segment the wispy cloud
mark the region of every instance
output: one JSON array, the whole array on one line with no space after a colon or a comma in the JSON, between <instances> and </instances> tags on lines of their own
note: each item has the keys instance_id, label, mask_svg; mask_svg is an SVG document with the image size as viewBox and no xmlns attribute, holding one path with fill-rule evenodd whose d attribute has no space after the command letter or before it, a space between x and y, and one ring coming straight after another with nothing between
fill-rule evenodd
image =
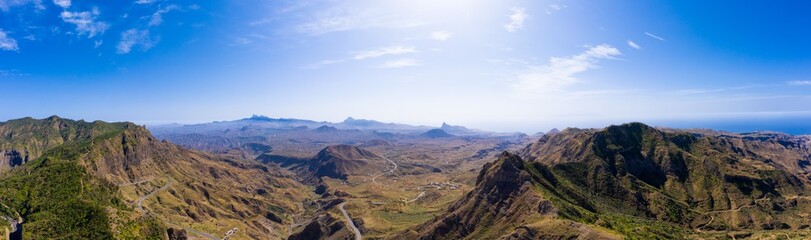
<instances>
[{"instance_id":1,"label":"wispy cloud","mask_svg":"<svg viewBox=\"0 0 811 240\"><path fill-rule=\"evenodd\" d=\"M434 31L436 32L432 32L430 36L432 40L433 39L439 41L446 41L452 37L453 36L452 33L451 33L447 31Z\"/></svg>"},{"instance_id":2,"label":"wispy cloud","mask_svg":"<svg viewBox=\"0 0 811 240\"><path fill-rule=\"evenodd\" d=\"M398 18L398 16L392 15L382 15L377 11L364 9L344 8L333 8L318 12L308 17L306 21L296 27L298 32L315 35L360 29L377 28L400 28L420 26L424 24L419 21Z\"/></svg>"},{"instance_id":3,"label":"wispy cloud","mask_svg":"<svg viewBox=\"0 0 811 240\"><path fill-rule=\"evenodd\" d=\"M525 93L544 93L560 91L578 82L578 80L575 75L598 67L597 63L605 59L614 59L622 54L618 49L606 44L602 44L597 46L591 46L585 51L576 55L565 57L552 57L547 64L539 66L531 66L529 70L517 75L518 82L513 86L517 91Z\"/></svg>"},{"instance_id":4,"label":"wispy cloud","mask_svg":"<svg viewBox=\"0 0 811 240\"><path fill-rule=\"evenodd\" d=\"M21 73L16 70L8 70L0 69L0 77L7 78L15 79L19 77L27 76L29 74Z\"/></svg>"},{"instance_id":5,"label":"wispy cloud","mask_svg":"<svg viewBox=\"0 0 811 240\"><path fill-rule=\"evenodd\" d=\"M787 85L792 86L811 86L811 80L797 80L795 81L789 81L788 80Z\"/></svg>"},{"instance_id":6,"label":"wispy cloud","mask_svg":"<svg viewBox=\"0 0 811 240\"><path fill-rule=\"evenodd\" d=\"M412 47L398 46L393 46L387 47L371 50L358 52L355 53L353 59L360 60L379 57L387 55L398 55L417 52L416 48Z\"/></svg>"},{"instance_id":7,"label":"wispy cloud","mask_svg":"<svg viewBox=\"0 0 811 240\"><path fill-rule=\"evenodd\" d=\"M699 94L714 93L734 91L767 87L763 85L751 84L749 85L737 86L721 88L709 89L698 88L690 89L685 89L667 92L668 93L678 95L690 95Z\"/></svg>"},{"instance_id":8,"label":"wispy cloud","mask_svg":"<svg viewBox=\"0 0 811 240\"><path fill-rule=\"evenodd\" d=\"M252 39L244 37L235 37L233 41L228 45L233 46L238 46L250 44L254 42Z\"/></svg>"},{"instance_id":9,"label":"wispy cloud","mask_svg":"<svg viewBox=\"0 0 811 240\"><path fill-rule=\"evenodd\" d=\"M330 60L323 60L316 63L311 64L303 67L305 69L317 69L330 65L342 63L346 61L345 59L332 59Z\"/></svg>"},{"instance_id":10,"label":"wispy cloud","mask_svg":"<svg viewBox=\"0 0 811 240\"><path fill-rule=\"evenodd\" d=\"M628 40L627 43L629 46L635 49L640 50L643 48L636 43L630 40Z\"/></svg>"},{"instance_id":11,"label":"wispy cloud","mask_svg":"<svg viewBox=\"0 0 811 240\"><path fill-rule=\"evenodd\" d=\"M158 40L151 37L149 30L130 29L121 33L121 39L116 48L118 54L125 54L131 52L132 49L137 46L143 50L147 50L153 47Z\"/></svg>"},{"instance_id":12,"label":"wispy cloud","mask_svg":"<svg viewBox=\"0 0 811 240\"><path fill-rule=\"evenodd\" d=\"M419 62L413 59L407 58L402 58L404 59L400 59L388 61L379 66L381 68L400 68L414 66L420 66Z\"/></svg>"},{"instance_id":13,"label":"wispy cloud","mask_svg":"<svg viewBox=\"0 0 811 240\"><path fill-rule=\"evenodd\" d=\"M518 8L516 7L511 9L512 13L513 14L509 15L510 22L504 26L507 31L510 32L515 32L523 27L524 22L529 18L529 15L526 13L524 8Z\"/></svg>"},{"instance_id":14,"label":"wispy cloud","mask_svg":"<svg viewBox=\"0 0 811 240\"><path fill-rule=\"evenodd\" d=\"M150 4L156 2L156 0L138 0L134 2L137 4Z\"/></svg>"},{"instance_id":15,"label":"wispy cloud","mask_svg":"<svg viewBox=\"0 0 811 240\"><path fill-rule=\"evenodd\" d=\"M63 8L67 8L71 6L71 0L53 0L53 2L54 4L59 6Z\"/></svg>"},{"instance_id":16,"label":"wispy cloud","mask_svg":"<svg viewBox=\"0 0 811 240\"><path fill-rule=\"evenodd\" d=\"M42 5L41 0L0 0L0 10L4 11L4 12L8 11L11 7L22 6L27 4L32 3L36 5L37 9L44 9L46 8Z\"/></svg>"},{"instance_id":17,"label":"wispy cloud","mask_svg":"<svg viewBox=\"0 0 811 240\"><path fill-rule=\"evenodd\" d=\"M645 32L645 36L646 35L655 39L662 41L666 41L667 40L663 38L648 32Z\"/></svg>"},{"instance_id":18,"label":"wispy cloud","mask_svg":"<svg viewBox=\"0 0 811 240\"><path fill-rule=\"evenodd\" d=\"M150 26L159 26L163 21L162 15L167 13L171 11L180 9L180 7L176 5L170 5L166 7L158 9L156 12L151 15L150 20L148 24Z\"/></svg>"},{"instance_id":19,"label":"wispy cloud","mask_svg":"<svg viewBox=\"0 0 811 240\"><path fill-rule=\"evenodd\" d=\"M552 4L547 7L546 14L551 14L555 12L555 11L559 11L567 7L566 5Z\"/></svg>"},{"instance_id":20,"label":"wispy cloud","mask_svg":"<svg viewBox=\"0 0 811 240\"><path fill-rule=\"evenodd\" d=\"M671 93L678 95L692 95L697 94L714 93L726 91L729 89L725 89L721 88L723 89L686 89L674 91Z\"/></svg>"},{"instance_id":21,"label":"wispy cloud","mask_svg":"<svg viewBox=\"0 0 811 240\"><path fill-rule=\"evenodd\" d=\"M6 32L1 29L0 30L0 50L11 51L15 51L19 50L19 48L16 40L8 36Z\"/></svg>"},{"instance_id":22,"label":"wispy cloud","mask_svg":"<svg viewBox=\"0 0 811 240\"><path fill-rule=\"evenodd\" d=\"M96 21L96 19L100 14L99 10L95 8L91 11L75 12L67 11L63 11L60 16L64 22L74 24L76 27L76 32L80 35L87 34L89 39L98 34L101 34L109 28L109 24L100 21Z\"/></svg>"}]
</instances>

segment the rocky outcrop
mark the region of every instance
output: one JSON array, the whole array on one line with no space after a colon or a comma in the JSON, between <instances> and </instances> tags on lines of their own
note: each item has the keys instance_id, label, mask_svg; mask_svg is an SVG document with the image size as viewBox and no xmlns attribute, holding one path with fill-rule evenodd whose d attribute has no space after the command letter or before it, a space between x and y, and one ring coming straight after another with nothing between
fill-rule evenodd
<instances>
[{"instance_id":1,"label":"rocky outcrop","mask_svg":"<svg viewBox=\"0 0 811 240\"><path fill-rule=\"evenodd\" d=\"M188 238L186 230L182 229L170 228L167 229L168 240L187 240Z\"/></svg>"},{"instance_id":2,"label":"rocky outcrop","mask_svg":"<svg viewBox=\"0 0 811 240\"><path fill-rule=\"evenodd\" d=\"M19 151L14 149L8 150L0 150L0 173L4 170L19 166L29 161L29 157L28 154L23 154Z\"/></svg>"},{"instance_id":3,"label":"rocky outcrop","mask_svg":"<svg viewBox=\"0 0 811 240\"><path fill-rule=\"evenodd\" d=\"M317 240L315 239L324 240L328 239L331 240L350 240L355 239L355 235L344 222L327 213L323 213L311 220L296 232L291 235L287 240Z\"/></svg>"}]
</instances>

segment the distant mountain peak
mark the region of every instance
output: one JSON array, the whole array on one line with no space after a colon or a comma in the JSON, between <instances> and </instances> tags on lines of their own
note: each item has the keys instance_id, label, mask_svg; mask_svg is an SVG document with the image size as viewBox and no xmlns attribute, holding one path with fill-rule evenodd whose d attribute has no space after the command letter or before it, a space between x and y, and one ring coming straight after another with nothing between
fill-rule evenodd
<instances>
[{"instance_id":1,"label":"distant mountain peak","mask_svg":"<svg viewBox=\"0 0 811 240\"><path fill-rule=\"evenodd\" d=\"M335 131L339 130L337 128L325 125L322 126L315 129L314 130L314 131L319 132L324 132Z\"/></svg>"},{"instance_id":2,"label":"distant mountain peak","mask_svg":"<svg viewBox=\"0 0 811 240\"><path fill-rule=\"evenodd\" d=\"M471 133L472 131L469 129L463 126L456 126L448 124L445 122L443 122L440 128L438 128L450 134L458 134L462 135Z\"/></svg>"},{"instance_id":3,"label":"distant mountain peak","mask_svg":"<svg viewBox=\"0 0 811 240\"><path fill-rule=\"evenodd\" d=\"M271 120L273 119L267 116L261 115L259 115L254 114L247 120L253 120L264 121Z\"/></svg>"},{"instance_id":4,"label":"distant mountain peak","mask_svg":"<svg viewBox=\"0 0 811 240\"><path fill-rule=\"evenodd\" d=\"M350 116L351 117L347 117L343 122L349 122L356 121L356 119Z\"/></svg>"}]
</instances>

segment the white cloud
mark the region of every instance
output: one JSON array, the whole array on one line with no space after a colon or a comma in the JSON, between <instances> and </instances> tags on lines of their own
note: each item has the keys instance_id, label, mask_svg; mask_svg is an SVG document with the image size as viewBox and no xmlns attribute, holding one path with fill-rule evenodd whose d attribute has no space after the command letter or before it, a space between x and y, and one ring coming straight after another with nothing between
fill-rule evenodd
<instances>
[{"instance_id":1,"label":"white cloud","mask_svg":"<svg viewBox=\"0 0 811 240\"><path fill-rule=\"evenodd\" d=\"M453 36L452 33L451 33L447 31L435 31L437 32L432 32L430 36L432 40L433 39L439 41L445 41L449 39Z\"/></svg>"},{"instance_id":2,"label":"white cloud","mask_svg":"<svg viewBox=\"0 0 811 240\"><path fill-rule=\"evenodd\" d=\"M53 2L54 4L59 6L63 8L67 8L71 6L71 0L53 0Z\"/></svg>"},{"instance_id":3,"label":"white cloud","mask_svg":"<svg viewBox=\"0 0 811 240\"><path fill-rule=\"evenodd\" d=\"M648 32L645 32L646 35L650 37L654 38L661 41L667 41L663 38Z\"/></svg>"},{"instance_id":4,"label":"white cloud","mask_svg":"<svg viewBox=\"0 0 811 240\"><path fill-rule=\"evenodd\" d=\"M122 54L130 53L134 46L139 46L143 50L147 50L154 46L157 40L150 37L149 30L130 29L121 33L121 39L117 46L117 53Z\"/></svg>"},{"instance_id":5,"label":"white cloud","mask_svg":"<svg viewBox=\"0 0 811 240\"><path fill-rule=\"evenodd\" d=\"M388 61L379 66L381 68L398 68L414 66L418 66L419 64L416 60L407 58L402 58L404 59L400 59Z\"/></svg>"},{"instance_id":6,"label":"white cloud","mask_svg":"<svg viewBox=\"0 0 811 240\"><path fill-rule=\"evenodd\" d=\"M643 48L634 42L630 40L628 40L627 43L629 46L633 48L639 50Z\"/></svg>"},{"instance_id":7,"label":"white cloud","mask_svg":"<svg viewBox=\"0 0 811 240\"><path fill-rule=\"evenodd\" d=\"M137 4L150 4L156 2L156 0L138 0L134 2Z\"/></svg>"},{"instance_id":8,"label":"white cloud","mask_svg":"<svg viewBox=\"0 0 811 240\"><path fill-rule=\"evenodd\" d=\"M517 75L518 82L513 87L520 92L533 93L544 92L544 93L560 91L578 82L578 80L575 75L598 67L597 63L601 60L608 59L617 59L614 57L622 55L618 49L606 44L590 47L585 51L577 55L565 57L552 57L547 64L539 66L531 66L529 70Z\"/></svg>"},{"instance_id":9,"label":"white cloud","mask_svg":"<svg viewBox=\"0 0 811 240\"><path fill-rule=\"evenodd\" d=\"M510 32L514 32L522 28L525 21L525 20L529 18L529 16L525 11L525 9L521 8L512 8L511 10L513 13L509 16L510 22L504 26L507 31Z\"/></svg>"},{"instance_id":10,"label":"white cloud","mask_svg":"<svg viewBox=\"0 0 811 240\"><path fill-rule=\"evenodd\" d=\"M417 52L416 48L411 47L397 46L391 46L373 50L363 51L355 53L353 58L356 60L361 60L369 58L374 58L383 56L388 55L398 55Z\"/></svg>"},{"instance_id":11,"label":"white cloud","mask_svg":"<svg viewBox=\"0 0 811 240\"><path fill-rule=\"evenodd\" d=\"M791 81L787 82L787 85L794 86L811 86L811 80L798 80L796 81Z\"/></svg>"},{"instance_id":12,"label":"white cloud","mask_svg":"<svg viewBox=\"0 0 811 240\"><path fill-rule=\"evenodd\" d=\"M90 12L86 11L82 12L77 12L63 11L60 16L64 22L69 23L76 25L76 30L79 35L88 34L88 38L91 38L98 34L101 34L109 28L108 24L104 22L96 21L96 19L100 13L97 8Z\"/></svg>"},{"instance_id":13,"label":"white cloud","mask_svg":"<svg viewBox=\"0 0 811 240\"><path fill-rule=\"evenodd\" d=\"M8 34L1 29L0 30L0 50L11 51L15 51L19 50L19 48L16 40L6 35Z\"/></svg>"},{"instance_id":14,"label":"white cloud","mask_svg":"<svg viewBox=\"0 0 811 240\"><path fill-rule=\"evenodd\" d=\"M151 16L150 20L148 24L150 26L158 26L162 24L163 18L162 20L162 15L171 11L180 9L179 6L175 5L169 5L168 7L159 9L154 13Z\"/></svg>"}]
</instances>

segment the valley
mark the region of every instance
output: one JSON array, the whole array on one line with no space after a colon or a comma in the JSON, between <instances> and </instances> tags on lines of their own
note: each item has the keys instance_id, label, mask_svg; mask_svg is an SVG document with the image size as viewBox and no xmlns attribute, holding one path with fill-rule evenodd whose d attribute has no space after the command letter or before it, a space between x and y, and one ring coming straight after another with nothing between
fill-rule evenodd
<instances>
[{"instance_id":1,"label":"valley","mask_svg":"<svg viewBox=\"0 0 811 240\"><path fill-rule=\"evenodd\" d=\"M434 217L472 187L478 169L491 158L502 151L516 151L533 140L529 136L518 134L491 133L445 124L432 132L442 132L441 136L425 136L426 132L433 131L430 127L382 123L369 120L359 120L351 118L341 123L332 123L298 120L297 126L288 119L271 119L260 115L249 118L228 122L220 122L209 125L179 126L173 128L155 127L156 135L189 147L278 165L294 172L305 182L315 186L325 186L327 198L339 198L346 201L342 204L350 215L360 220L364 232L363 236L371 238L384 238ZM344 219L342 213L333 209L334 219ZM229 143L229 150L218 143ZM363 122L362 127L355 126L355 122ZM444 131L460 135L452 135Z\"/></svg>"},{"instance_id":2,"label":"valley","mask_svg":"<svg viewBox=\"0 0 811 240\"><path fill-rule=\"evenodd\" d=\"M811 217L804 210L811 208L810 166L811 142L806 137L774 133L737 133L659 128L633 123L598 129L566 129L533 136L468 130L462 127L443 124L445 129L458 135L436 133L446 130L380 123L364 119L365 130L329 123L313 129L263 117L216 123L227 128L196 125L193 131L181 126L161 127L153 132L129 123L82 122L52 117L44 120L22 119L0 124L6 137L0 142L6 152L35 152L27 162L0 172L0 200L6 235L24 225L22 237L35 239L65 232L88 238L104 236L120 239L256 239L269 237L273 239L532 239L582 237L588 239L714 239L737 238L775 239L811 237ZM61 199L76 199L73 206L93 218L88 232L75 231L70 218L64 227L46 231L52 212L61 212ZM49 202L58 208L31 208L40 201ZM37 129L34 133L16 137L18 129ZM48 193L34 183L65 190ZM382 131L397 125L396 133ZM193 150L173 145L173 140Z\"/></svg>"}]
</instances>

